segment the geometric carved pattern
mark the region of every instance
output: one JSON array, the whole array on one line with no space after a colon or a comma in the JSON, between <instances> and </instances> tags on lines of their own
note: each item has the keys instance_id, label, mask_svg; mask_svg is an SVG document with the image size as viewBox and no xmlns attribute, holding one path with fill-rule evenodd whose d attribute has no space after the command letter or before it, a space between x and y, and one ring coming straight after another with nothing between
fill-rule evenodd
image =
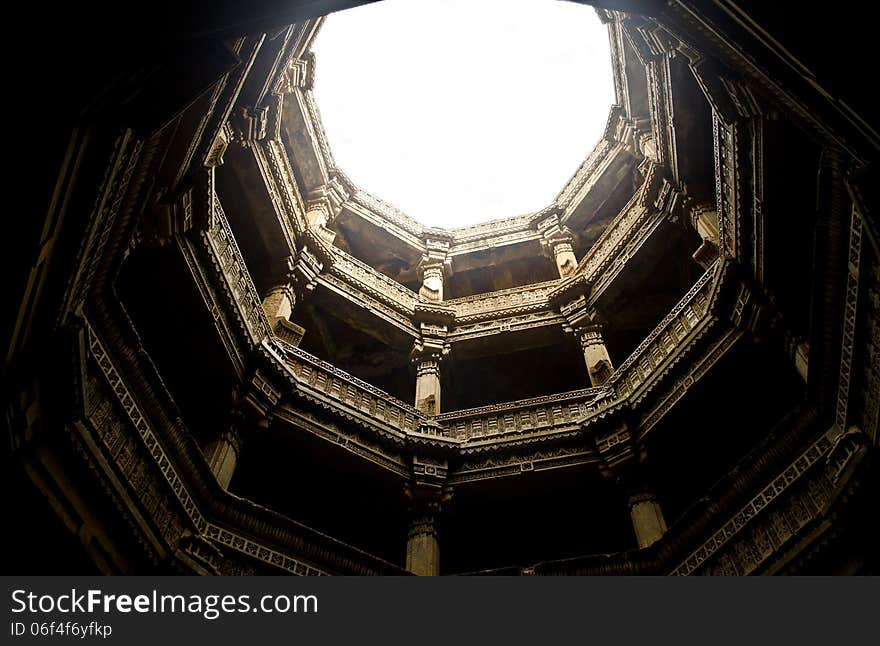
<instances>
[{"instance_id":1,"label":"geometric carved pattern","mask_svg":"<svg viewBox=\"0 0 880 646\"><path fill-rule=\"evenodd\" d=\"M737 258L741 247L738 239L741 203L741 177L744 161L737 156L741 153L738 140L743 128L739 123L727 124L713 110L713 124L716 186L716 195L719 223L719 247L721 254L729 258Z\"/></svg>"},{"instance_id":2,"label":"geometric carved pattern","mask_svg":"<svg viewBox=\"0 0 880 646\"><path fill-rule=\"evenodd\" d=\"M91 326L86 322L89 352L100 368L118 403L125 412L131 425L136 429L146 449L187 516L198 533L237 551L294 574L318 575L327 573L305 562L295 559L211 523L205 519L187 490L184 480L180 477L125 384ZM134 459L132 452L117 456L117 463L123 471L128 460ZM121 432L120 437L127 434ZM108 438L117 437L104 435Z\"/></svg>"},{"instance_id":3,"label":"geometric carved pattern","mask_svg":"<svg viewBox=\"0 0 880 646\"><path fill-rule=\"evenodd\" d=\"M212 225L202 235L211 256L224 279L225 285L231 295L238 309L238 313L252 342L258 344L271 334L271 329L262 306L262 301L251 279L243 258L228 223L219 200L214 196L213 204L214 214Z\"/></svg>"},{"instance_id":4,"label":"geometric carved pattern","mask_svg":"<svg viewBox=\"0 0 880 646\"><path fill-rule=\"evenodd\" d=\"M853 364L853 350L855 342L857 309L859 292L859 273L861 254L862 223L859 214L853 209L851 217L848 270L846 280L839 382L835 416L835 423L840 430L847 429L847 423L850 386Z\"/></svg>"},{"instance_id":5,"label":"geometric carved pattern","mask_svg":"<svg viewBox=\"0 0 880 646\"><path fill-rule=\"evenodd\" d=\"M598 408L598 403L606 391L601 388L590 388L552 396L545 396L501 404L456 411L439 415L435 419L442 424L445 434L460 440L469 440L512 433L532 432L558 430L577 427L583 419Z\"/></svg>"},{"instance_id":6,"label":"geometric carved pattern","mask_svg":"<svg viewBox=\"0 0 880 646\"><path fill-rule=\"evenodd\" d=\"M613 388L617 398L624 398L649 379L652 374L664 363L670 355L677 354L681 351L683 343L692 331L698 329L704 320L709 319L711 306L718 293L719 282L715 279L723 275L720 269L721 263L716 260L670 312L620 366L609 379L606 385Z\"/></svg>"},{"instance_id":7,"label":"geometric carved pattern","mask_svg":"<svg viewBox=\"0 0 880 646\"><path fill-rule=\"evenodd\" d=\"M778 498L787 491L814 465L824 458L833 445L827 434L823 435L804 451L800 455L789 467L746 504L718 531L670 573L674 575L690 575L705 564L711 557L744 531L755 517L762 513ZM808 518L802 502L792 503L795 516L802 525ZM751 557L747 558L744 550L740 546L740 557L743 562L751 563L749 570L759 563ZM774 522L778 521L779 516L774 516Z\"/></svg>"}]
</instances>

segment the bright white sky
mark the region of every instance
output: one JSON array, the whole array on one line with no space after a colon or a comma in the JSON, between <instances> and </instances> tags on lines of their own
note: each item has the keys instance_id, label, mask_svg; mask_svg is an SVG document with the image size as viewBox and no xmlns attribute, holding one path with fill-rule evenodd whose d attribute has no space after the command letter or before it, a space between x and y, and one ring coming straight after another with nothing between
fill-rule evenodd
<instances>
[{"instance_id":1,"label":"bright white sky","mask_svg":"<svg viewBox=\"0 0 880 646\"><path fill-rule=\"evenodd\" d=\"M608 35L592 7L556 0L386 0L329 15L312 47L316 55L315 95L336 164L360 187L427 225L449 228L528 213L549 205L601 137L614 98Z\"/></svg>"}]
</instances>

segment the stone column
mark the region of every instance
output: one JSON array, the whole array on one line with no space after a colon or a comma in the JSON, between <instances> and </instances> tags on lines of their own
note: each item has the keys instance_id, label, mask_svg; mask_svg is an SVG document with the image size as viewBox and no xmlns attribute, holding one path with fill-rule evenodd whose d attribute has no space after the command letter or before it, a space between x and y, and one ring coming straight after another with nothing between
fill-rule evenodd
<instances>
[{"instance_id":1,"label":"stone column","mask_svg":"<svg viewBox=\"0 0 880 646\"><path fill-rule=\"evenodd\" d=\"M667 529L662 510L654 494L649 492L631 494L628 498L628 505L633 526L639 548L646 548L661 538Z\"/></svg>"},{"instance_id":2,"label":"stone column","mask_svg":"<svg viewBox=\"0 0 880 646\"><path fill-rule=\"evenodd\" d=\"M440 236L432 236L425 239L425 251L418 268L423 282L418 294L431 302L439 302L444 300L444 276L449 274L451 264L448 255L450 240Z\"/></svg>"},{"instance_id":3,"label":"stone column","mask_svg":"<svg viewBox=\"0 0 880 646\"><path fill-rule=\"evenodd\" d=\"M423 455L413 455L411 479L404 487L404 495L407 501L407 510L409 517L406 551L406 569L417 575L426 576L435 576L440 574L440 547L438 537L438 526L443 512L452 501L452 489L445 484L448 473L448 464L445 459Z\"/></svg>"},{"instance_id":4,"label":"stone column","mask_svg":"<svg viewBox=\"0 0 880 646\"><path fill-rule=\"evenodd\" d=\"M444 297L443 284L444 264L435 262L422 265L420 273L422 274L422 285L418 294L432 301L442 301Z\"/></svg>"},{"instance_id":5,"label":"stone column","mask_svg":"<svg viewBox=\"0 0 880 646\"><path fill-rule=\"evenodd\" d=\"M718 258L718 224L717 211L709 205L702 205L692 208L690 215L690 222L703 241L701 245L693 255L694 260L706 270Z\"/></svg>"},{"instance_id":6,"label":"stone column","mask_svg":"<svg viewBox=\"0 0 880 646\"><path fill-rule=\"evenodd\" d=\"M556 213L538 224L538 228L543 237L542 245L546 253L552 254L560 277L565 278L573 274L577 267L578 262L573 250L574 237L569 229L560 223L559 218L560 213Z\"/></svg>"},{"instance_id":7,"label":"stone column","mask_svg":"<svg viewBox=\"0 0 880 646\"><path fill-rule=\"evenodd\" d=\"M234 428L230 426L205 445L203 452L210 467L222 488L227 489L232 479L240 452L241 442L239 433Z\"/></svg>"},{"instance_id":8,"label":"stone column","mask_svg":"<svg viewBox=\"0 0 880 646\"><path fill-rule=\"evenodd\" d=\"M555 241L551 246L557 269L561 278L564 278L570 275L576 270L578 262L573 250L571 240L567 241Z\"/></svg>"},{"instance_id":9,"label":"stone column","mask_svg":"<svg viewBox=\"0 0 880 646\"><path fill-rule=\"evenodd\" d=\"M650 484L652 481L650 467L645 449L636 439L639 435L637 427L631 419L598 434L594 439L599 462L600 473L608 479L624 494L639 549L647 547L661 538L667 529L662 510Z\"/></svg>"},{"instance_id":10,"label":"stone column","mask_svg":"<svg viewBox=\"0 0 880 646\"><path fill-rule=\"evenodd\" d=\"M435 415L441 411L441 393L440 370L441 363L449 351L449 345L445 342L446 326L422 324L422 338L414 344L411 354L411 359L416 368L416 380L415 407L426 415Z\"/></svg>"},{"instance_id":11,"label":"stone column","mask_svg":"<svg viewBox=\"0 0 880 646\"><path fill-rule=\"evenodd\" d=\"M292 288L289 283L281 283L269 289L263 300L263 306L265 313L271 324L281 318L289 320L295 300L295 296Z\"/></svg>"},{"instance_id":12,"label":"stone column","mask_svg":"<svg viewBox=\"0 0 880 646\"><path fill-rule=\"evenodd\" d=\"M408 532L406 552L406 569L414 574L421 576L437 576L440 572L440 554L436 523L436 512L429 509L424 509L411 514Z\"/></svg>"},{"instance_id":13,"label":"stone column","mask_svg":"<svg viewBox=\"0 0 880 646\"><path fill-rule=\"evenodd\" d=\"M441 393L440 374L440 358L417 358L416 367L416 384L415 407L425 414L432 415L440 412L440 397Z\"/></svg>"},{"instance_id":14,"label":"stone column","mask_svg":"<svg viewBox=\"0 0 880 646\"><path fill-rule=\"evenodd\" d=\"M324 184L309 191L307 196L305 216L308 228L330 245L334 243L336 233L329 227L341 210L343 205L350 195L348 189L338 177L333 176Z\"/></svg>"},{"instance_id":15,"label":"stone column","mask_svg":"<svg viewBox=\"0 0 880 646\"><path fill-rule=\"evenodd\" d=\"M583 352L590 380L592 386L599 386L605 383L612 373L614 369L602 335L602 327L598 324L586 326L575 330Z\"/></svg>"},{"instance_id":16,"label":"stone column","mask_svg":"<svg viewBox=\"0 0 880 646\"><path fill-rule=\"evenodd\" d=\"M272 329L276 336L294 346L298 346L305 333L305 329L289 320L296 300L294 291L290 283L282 283L270 289L263 301L263 308Z\"/></svg>"},{"instance_id":17,"label":"stone column","mask_svg":"<svg viewBox=\"0 0 880 646\"><path fill-rule=\"evenodd\" d=\"M799 337L793 337L785 330L782 342L786 354L805 383L808 383L808 373L810 349L808 343Z\"/></svg>"}]
</instances>

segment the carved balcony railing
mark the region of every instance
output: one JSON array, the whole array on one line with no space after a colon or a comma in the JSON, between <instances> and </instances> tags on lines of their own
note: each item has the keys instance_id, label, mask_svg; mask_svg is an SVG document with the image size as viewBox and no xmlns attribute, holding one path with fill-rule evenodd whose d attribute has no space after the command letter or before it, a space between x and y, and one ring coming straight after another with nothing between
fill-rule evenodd
<instances>
[{"instance_id":1,"label":"carved balcony railing","mask_svg":"<svg viewBox=\"0 0 880 646\"><path fill-rule=\"evenodd\" d=\"M605 386L612 388L616 399L622 399L630 395L642 384L650 380L668 358L674 355L681 347L688 335L707 318L713 292L718 286L717 279L720 275L720 263L716 261L697 281L687 293L611 376Z\"/></svg>"},{"instance_id":2,"label":"carved balcony railing","mask_svg":"<svg viewBox=\"0 0 880 646\"><path fill-rule=\"evenodd\" d=\"M359 188L352 184L355 190L352 197L352 201L360 205L368 210L373 214L392 223L404 231L416 237L421 238L424 232L424 226L420 223L399 209L388 203Z\"/></svg>"},{"instance_id":3,"label":"carved balcony railing","mask_svg":"<svg viewBox=\"0 0 880 646\"><path fill-rule=\"evenodd\" d=\"M211 225L203 235L225 285L235 302L235 310L252 342L257 345L271 338L275 346L282 349L283 362L303 394L326 407L336 408L372 428L404 436L438 424L443 436L455 441L496 440L502 443L506 436L528 433L547 434L577 428L609 406L630 397L644 384L657 377L667 360L681 350L690 334L710 316L710 304L720 276L720 261L712 265L673 309L612 375L605 386L525 400L446 413L430 418L411 406L302 350L273 338L256 290L250 278L219 201L215 199ZM469 297L449 302L475 318L517 306L546 302L546 295L559 281L549 282L489 295L485 298ZM372 279L378 287L397 284L340 251L335 264L344 265L360 284ZM418 297L401 285L394 293L414 304Z\"/></svg>"},{"instance_id":4,"label":"carved balcony railing","mask_svg":"<svg viewBox=\"0 0 880 646\"><path fill-rule=\"evenodd\" d=\"M589 283L593 283L604 273L610 263L614 261L618 251L627 243L647 217L649 213L648 200L659 179L660 170L656 166L652 166L644 182L591 248L578 265L578 272L584 274Z\"/></svg>"},{"instance_id":5,"label":"carved balcony railing","mask_svg":"<svg viewBox=\"0 0 880 646\"><path fill-rule=\"evenodd\" d=\"M219 199L215 195L213 201L213 212L209 227L201 234L209 249L212 260L216 265L232 297L237 313L241 319L252 342L257 345L271 334L271 328L263 310L262 302L250 276L242 255L235 240Z\"/></svg>"},{"instance_id":6,"label":"carved balcony railing","mask_svg":"<svg viewBox=\"0 0 880 646\"><path fill-rule=\"evenodd\" d=\"M364 422L395 434L415 433L428 419L414 407L401 401L373 386L319 359L299 348L276 340L276 344L283 353L284 364L295 377L298 389L311 399L326 405L335 406L356 416Z\"/></svg>"},{"instance_id":7,"label":"carved balcony railing","mask_svg":"<svg viewBox=\"0 0 880 646\"><path fill-rule=\"evenodd\" d=\"M283 144L277 139L268 139L252 147L256 159L265 180L268 192L276 211L280 216L280 226L290 241L291 251L295 250L295 239L307 229L303 199L294 179L293 169Z\"/></svg>"},{"instance_id":8,"label":"carved balcony railing","mask_svg":"<svg viewBox=\"0 0 880 646\"><path fill-rule=\"evenodd\" d=\"M311 123L311 131L315 137L318 148L323 158L325 166L328 170L335 169L335 163L327 139L318 107L314 99L314 93L310 90L303 91L298 88L294 92L302 92L304 105L306 109L307 116Z\"/></svg>"},{"instance_id":9,"label":"carved balcony railing","mask_svg":"<svg viewBox=\"0 0 880 646\"><path fill-rule=\"evenodd\" d=\"M418 296L408 288L340 249L332 246L331 251L333 258L331 271L350 282L355 287L370 294L393 307L411 319Z\"/></svg>"},{"instance_id":10,"label":"carved balcony railing","mask_svg":"<svg viewBox=\"0 0 880 646\"><path fill-rule=\"evenodd\" d=\"M571 178L556 198L556 204L564 211L570 210L576 197L583 193L583 189L588 186L590 180L594 178L596 172L603 164L607 165L613 157L611 153L617 151L620 146L604 137L597 145Z\"/></svg>"},{"instance_id":11,"label":"carved balcony railing","mask_svg":"<svg viewBox=\"0 0 880 646\"><path fill-rule=\"evenodd\" d=\"M530 214L528 221L524 221L521 226L502 228L491 233L473 237L463 241L456 240L450 245L449 256L453 257L508 245L532 241L539 241L541 238L537 231L529 226L529 222L536 217ZM506 221L499 221L497 226L501 227Z\"/></svg>"},{"instance_id":12,"label":"carved balcony railing","mask_svg":"<svg viewBox=\"0 0 880 646\"><path fill-rule=\"evenodd\" d=\"M488 318L498 318L499 314L505 314L549 308L548 294L561 283L561 278L549 281L483 294L479 294L448 300L443 303L454 308L456 318L456 322L465 323Z\"/></svg>"},{"instance_id":13,"label":"carved balcony railing","mask_svg":"<svg viewBox=\"0 0 880 646\"><path fill-rule=\"evenodd\" d=\"M555 395L551 395L451 412L438 415L434 419L441 424L446 435L459 440L489 439L514 434L559 431L577 428L581 420L598 409L606 399L608 391L604 387L583 389Z\"/></svg>"}]
</instances>

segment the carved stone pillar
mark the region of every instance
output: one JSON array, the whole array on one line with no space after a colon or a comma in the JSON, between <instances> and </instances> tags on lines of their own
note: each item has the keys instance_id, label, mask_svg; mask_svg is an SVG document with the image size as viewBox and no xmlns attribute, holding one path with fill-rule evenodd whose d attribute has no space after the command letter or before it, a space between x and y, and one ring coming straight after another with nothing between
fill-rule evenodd
<instances>
[{"instance_id":1,"label":"carved stone pillar","mask_svg":"<svg viewBox=\"0 0 880 646\"><path fill-rule=\"evenodd\" d=\"M667 529L662 510L650 484L649 467L645 449L638 441L638 430L630 420L595 437L596 452L600 459L600 469L603 475L615 484L625 495L627 505L639 549L647 547L661 538Z\"/></svg>"},{"instance_id":2,"label":"carved stone pillar","mask_svg":"<svg viewBox=\"0 0 880 646\"><path fill-rule=\"evenodd\" d=\"M448 326L436 324L420 323L421 339L414 343L410 357L416 369L416 380L415 407L426 415L434 415L439 413L441 409L440 400L441 391L440 370L441 363L451 349L445 339Z\"/></svg>"},{"instance_id":3,"label":"carved stone pillar","mask_svg":"<svg viewBox=\"0 0 880 646\"><path fill-rule=\"evenodd\" d=\"M440 574L440 546L438 538L438 528L442 512L450 505L452 497L452 489L444 484L448 473L448 463L443 459L426 456L414 456L412 464L412 480L404 487L404 494L408 503L409 520L406 551L406 569L417 575L426 576L435 576Z\"/></svg>"},{"instance_id":4,"label":"carved stone pillar","mask_svg":"<svg viewBox=\"0 0 880 646\"><path fill-rule=\"evenodd\" d=\"M810 353L809 344L798 338L794 338L786 336L784 340L784 346L787 356L789 357L798 373L805 383L808 383L808 375L809 357Z\"/></svg>"},{"instance_id":5,"label":"carved stone pillar","mask_svg":"<svg viewBox=\"0 0 880 646\"><path fill-rule=\"evenodd\" d=\"M313 231L331 246L337 234L329 228L332 222L341 210L342 206L349 196L348 190L338 178L334 176L329 179L327 183L309 192L306 207L306 220L308 228Z\"/></svg>"},{"instance_id":6,"label":"carved stone pillar","mask_svg":"<svg viewBox=\"0 0 880 646\"><path fill-rule=\"evenodd\" d=\"M227 490L235 470L240 452L241 444L240 435L233 425L219 434L205 445L203 452L210 467L221 487Z\"/></svg>"},{"instance_id":7,"label":"carved stone pillar","mask_svg":"<svg viewBox=\"0 0 880 646\"><path fill-rule=\"evenodd\" d=\"M450 351L450 346L446 339L448 331L454 320L454 309L439 303L420 300L415 303L414 314L414 322L418 325L420 336L411 349L410 358L416 372L416 388L414 405L422 413L429 416L437 414L441 411L441 364Z\"/></svg>"},{"instance_id":8,"label":"carved stone pillar","mask_svg":"<svg viewBox=\"0 0 880 646\"><path fill-rule=\"evenodd\" d=\"M440 358L422 356L416 359L416 384L415 407L422 412L429 415L433 415L440 412L441 385L440 380Z\"/></svg>"},{"instance_id":9,"label":"carved stone pillar","mask_svg":"<svg viewBox=\"0 0 880 646\"><path fill-rule=\"evenodd\" d=\"M558 213L539 223L538 228L543 237L542 246L546 252L553 257L560 277L565 278L573 274L577 267L578 262L573 250L574 237L568 228L560 223Z\"/></svg>"},{"instance_id":10,"label":"carved stone pillar","mask_svg":"<svg viewBox=\"0 0 880 646\"><path fill-rule=\"evenodd\" d=\"M595 387L603 385L611 375L614 369L602 335L602 326L598 324L593 324L588 326L574 329L580 343L586 364L591 385Z\"/></svg>"},{"instance_id":11,"label":"carved stone pillar","mask_svg":"<svg viewBox=\"0 0 880 646\"><path fill-rule=\"evenodd\" d=\"M305 333L305 329L289 320L296 300L295 293L290 283L282 283L270 289L263 301L263 306L265 313L274 332L278 337L294 346L298 346Z\"/></svg>"},{"instance_id":12,"label":"carved stone pillar","mask_svg":"<svg viewBox=\"0 0 880 646\"><path fill-rule=\"evenodd\" d=\"M693 208L690 213L690 222L703 241L701 245L693 255L694 260L706 270L718 258L718 224L717 211L709 205L701 205Z\"/></svg>"},{"instance_id":13,"label":"carved stone pillar","mask_svg":"<svg viewBox=\"0 0 880 646\"><path fill-rule=\"evenodd\" d=\"M283 283L270 288L263 300L263 307L266 315L270 323L274 323L277 319L281 318L289 320L295 300L295 296L292 288L289 283Z\"/></svg>"},{"instance_id":14,"label":"carved stone pillar","mask_svg":"<svg viewBox=\"0 0 880 646\"><path fill-rule=\"evenodd\" d=\"M554 258L560 277L564 278L572 274L577 269L577 259L573 251L571 240L566 241L556 241L552 243L551 247Z\"/></svg>"},{"instance_id":15,"label":"carved stone pillar","mask_svg":"<svg viewBox=\"0 0 880 646\"><path fill-rule=\"evenodd\" d=\"M420 512L412 513L408 531L406 554L406 569L414 574L421 576L437 576L440 572L440 555L437 531L436 513L429 509Z\"/></svg>"},{"instance_id":16,"label":"carved stone pillar","mask_svg":"<svg viewBox=\"0 0 880 646\"><path fill-rule=\"evenodd\" d=\"M646 548L661 538L667 529L662 510L654 494L646 491L629 495L628 500L628 505L633 526L639 548Z\"/></svg>"},{"instance_id":17,"label":"carved stone pillar","mask_svg":"<svg viewBox=\"0 0 880 646\"><path fill-rule=\"evenodd\" d=\"M422 285L419 291L420 295L432 301L443 301L443 280L444 268L442 263L432 263L430 264L423 264L420 270L422 277Z\"/></svg>"},{"instance_id":18,"label":"carved stone pillar","mask_svg":"<svg viewBox=\"0 0 880 646\"><path fill-rule=\"evenodd\" d=\"M437 302L444 301L444 276L449 274L451 264L448 255L450 240L441 236L432 236L425 240L426 250L419 265L419 272L423 282L419 291L419 295L430 301Z\"/></svg>"}]
</instances>

